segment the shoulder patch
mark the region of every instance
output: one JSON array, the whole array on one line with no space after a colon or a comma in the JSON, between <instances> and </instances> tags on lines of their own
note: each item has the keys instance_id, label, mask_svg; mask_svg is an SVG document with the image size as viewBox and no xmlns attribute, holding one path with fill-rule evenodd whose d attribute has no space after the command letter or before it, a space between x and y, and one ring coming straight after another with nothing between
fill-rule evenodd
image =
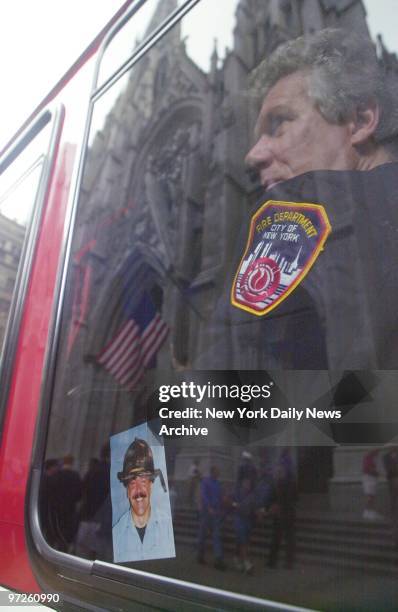
<instances>
[{"instance_id":1,"label":"shoulder patch","mask_svg":"<svg viewBox=\"0 0 398 612\"><path fill-rule=\"evenodd\" d=\"M332 229L324 207L318 204L285 202L269 200L260 207L252 217L246 249L236 272L231 291L231 302L234 306L259 316L266 314L279 305L299 284L307 274L322 250L326 240Z\"/></svg>"}]
</instances>

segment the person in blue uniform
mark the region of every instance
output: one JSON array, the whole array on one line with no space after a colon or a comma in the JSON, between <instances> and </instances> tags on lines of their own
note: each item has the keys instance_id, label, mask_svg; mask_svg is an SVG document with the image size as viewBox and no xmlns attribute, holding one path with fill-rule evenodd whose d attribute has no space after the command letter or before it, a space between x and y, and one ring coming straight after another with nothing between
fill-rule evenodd
<instances>
[{"instance_id":1,"label":"person in blue uniform","mask_svg":"<svg viewBox=\"0 0 398 612\"><path fill-rule=\"evenodd\" d=\"M205 553L206 541L208 534L212 535L214 557L214 567L222 571L226 568L223 557L223 548L221 534L223 523L223 501L222 488L219 479L219 470L217 466L210 467L210 474L202 479L200 487L200 513L199 524L198 547L198 555L197 559L200 564L205 564Z\"/></svg>"},{"instance_id":2,"label":"person in blue uniform","mask_svg":"<svg viewBox=\"0 0 398 612\"><path fill-rule=\"evenodd\" d=\"M114 556L114 562L124 562L174 557L175 549L172 524L170 514L151 503L152 488L155 478L159 476L164 492L166 493L166 486L161 471L155 469L152 451L145 440L136 438L127 449L124 457L123 470L116 475L125 488L130 507L120 518L112 528Z\"/></svg>"}]
</instances>

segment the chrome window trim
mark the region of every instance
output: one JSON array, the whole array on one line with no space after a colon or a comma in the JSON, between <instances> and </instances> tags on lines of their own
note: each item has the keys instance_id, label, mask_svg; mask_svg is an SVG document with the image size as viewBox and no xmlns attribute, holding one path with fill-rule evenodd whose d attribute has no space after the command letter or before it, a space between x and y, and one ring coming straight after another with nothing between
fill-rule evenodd
<instances>
[{"instance_id":1,"label":"chrome window trim","mask_svg":"<svg viewBox=\"0 0 398 612\"><path fill-rule=\"evenodd\" d=\"M13 144L11 148L0 157L0 174L2 174L8 167L27 147L41 131L52 119L52 112L47 107L40 115L34 123L34 124L25 129L24 131Z\"/></svg>"},{"instance_id":2,"label":"chrome window trim","mask_svg":"<svg viewBox=\"0 0 398 612\"><path fill-rule=\"evenodd\" d=\"M24 240L15 283L0 360L0 441L2 435L14 364L19 338L19 334L31 273L45 201L48 193L48 188L64 118L64 107L60 105L52 110L46 109L33 124L24 132L11 149L0 161L0 170L5 171L30 144L46 125L52 122L52 128L47 150L43 152L44 157L43 166L29 222ZM32 171L38 161L28 167L28 171Z\"/></svg>"},{"instance_id":3,"label":"chrome window trim","mask_svg":"<svg viewBox=\"0 0 398 612\"><path fill-rule=\"evenodd\" d=\"M66 553L58 551L50 547L46 541L41 530L38 512L41 470L36 468L32 471L29 486L29 495L31 503L27 509L27 520L37 553L58 568L59 575L68 579L68 570L73 574L77 571L83 573L86 580L92 577L94 581L102 578L105 582L101 589L102 594L107 590L106 583L121 584L128 588L144 590L162 599L166 606L166 600L177 599L189 606L191 602L200 608L207 609L210 605L215 610L225 609L239 611L243 609L248 611L291 612L310 612L306 608L241 594L165 576L101 561L91 561ZM145 604L146 599L142 598L139 603ZM62 598L67 600L67 595L62 594ZM130 604L139 602L131 599ZM83 608L86 602L79 602ZM167 605L166 610L174 609ZM92 604L87 602L87 609Z\"/></svg>"},{"instance_id":4,"label":"chrome window trim","mask_svg":"<svg viewBox=\"0 0 398 612\"><path fill-rule=\"evenodd\" d=\"M163 22L146 38L142 42L120 65L117 69L106 78L102 84L98 84L99 73L103 57L107 48L116 35L129 20L148 0L138 0L114 25L110 30L102 42L95 68L92 92L93 101L97 99L104 93L121 77L161 38L201 0L187 0L179 7L169 14Z\"/></svg>"}]
</instances>

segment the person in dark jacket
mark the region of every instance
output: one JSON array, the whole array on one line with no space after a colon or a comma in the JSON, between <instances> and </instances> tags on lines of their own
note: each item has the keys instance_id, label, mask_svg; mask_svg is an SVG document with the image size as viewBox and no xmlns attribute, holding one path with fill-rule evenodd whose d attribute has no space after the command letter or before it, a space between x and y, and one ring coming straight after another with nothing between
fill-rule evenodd
<instances>
[{"instance_id":1,"label":"person in dark jacket","mask_svg":"<svg viewBox=\"0 0 398 612\"><path fill-rule=\"evenodd\" d=\"M295 561L296 541L296 516L297 488L295 479L292 473L283 462L279 462L276 469L271 496L269 513L272 518L272 532L270 548L268 560L268 567L273 568L277 567L280 547L283 540L285 540L286 551L285 566L288 569L292 569Z\"/></svg>"},{"instance_id":2,"label":"person in dark jacket","mask_svg":"<svg viewBox=\"0 0 398 612\"><path fill-rule=\"evenodd\" d=\"M253 455L248 451L244 450L241 456L241 461L238 468L237 481L237 488L240 487L243 480L250 480L250 488L253 490L257 483L257 469L254 463Z\"/></svg>"},{"instance_id":3,"label":"person in dark jacket","mask_svg":"<svg viewBox=\"0 0 398 612\"><path fill-rule=\"evenodd\" d=\"M256 522L256 491L254 481L248 477L244 477L242 480L238 481L235 492L234 499L232 506L234 510L234 524L236 543L236 555L234 559L235 566L239 571L243 571L248 574L253 574L254 567L249 557L249 547L251 534Z\"/></svg>"},{"instance_id":4,"label":"person in dark jacket","mask_svg":"<svg viewBox=\"0 0 398 612\"><path fill-rule=\"evenodd\" d=\"M262 102L255 130L255 143L248 153L246 162L259 178L261 193L246 228L237 244L236 256L231 266L228 290L220 301L209 329L209 336L218 346L208 344L208 351L200 358L205 367L239 369L298 369L302 370L387 369L398 366L398 211L396 196L398 189L398 126L395 87L380 68L373 45L367 39L335 29L326 29L282 44L256 71L254 82Z\"/></svg>"},{"instance_id":5,"label":"person in dark jacket","mask_svg":"<svg viewBox=\"0 0 398 612\"><path fill-rule=\"evenodd\" d=\"M82 483L79 473L73 468L74 462L73 456L67 455L63 460L61 469L55 473L52 479L52 489L54 512L54 518L60 543L60 550L68 551L75 537L78 527L78 518L77 505L81 498L82 492Z\"/></svg>"},{"instance_id":6,"label":"person in dark jacket","mask_svg":"<svg viewBox=\"0 0 398 612\"><path fill-rule=\"evenodd\" d=\"M40 520L44 534L50 545L56 548L60 546L57 526L56 513L56 506L54 496L56 477L59 470L59 459L47 459L44 464L44 469L41 482L40 501Z\"/></svg>"},{"instance_id":7,"label":"person in dark jacket","mask_svg":"<svg viewBox=\"0 0 398 612\"><path fill-rule=\"evenodd\" d=\"M398 550L398 445L392 445L383 457L383 462L388 485L390 500L391 519L393 530L394 543L397 550Z\"/></svg>"}]
</instances>

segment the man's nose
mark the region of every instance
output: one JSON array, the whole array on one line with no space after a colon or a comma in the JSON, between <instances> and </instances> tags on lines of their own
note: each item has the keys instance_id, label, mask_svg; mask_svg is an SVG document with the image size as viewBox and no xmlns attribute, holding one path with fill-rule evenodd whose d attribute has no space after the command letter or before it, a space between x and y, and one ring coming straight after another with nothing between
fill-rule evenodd
<instances>
[{"instance_id":1,"label":"man's nose","mask_svg":"<svg viewBox=\"0 0 398 612\"><path fill-rule=\"evenodd\" d=\"M249 167L257 169L265 168L271 165L273 158L272 147L268 137L263 134L257 141L247 154L245 158L245 162Z\"/></svg>"}]
</instances>

